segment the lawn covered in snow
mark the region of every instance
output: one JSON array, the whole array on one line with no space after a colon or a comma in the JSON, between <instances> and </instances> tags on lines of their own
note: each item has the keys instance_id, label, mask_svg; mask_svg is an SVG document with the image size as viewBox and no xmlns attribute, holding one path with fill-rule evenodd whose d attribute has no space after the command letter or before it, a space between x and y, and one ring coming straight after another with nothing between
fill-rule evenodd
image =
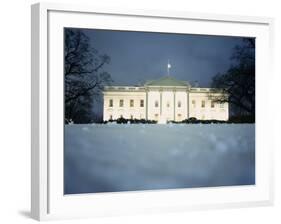
<instances>
[{"instance_id":1,"label":"lawn covered in snow","mask_svg":"<svg viewBox=\"0 0 281 224\"><path fill-rule=\"evenodd\" d=\"M165 125L151 124L88 124L86 125L65 125L64 173L65 183L65 194L145 190L199 187L229 186L238 185L250 185L255 184L255 124L169 124Z\"/></svg>"}]
</instances>

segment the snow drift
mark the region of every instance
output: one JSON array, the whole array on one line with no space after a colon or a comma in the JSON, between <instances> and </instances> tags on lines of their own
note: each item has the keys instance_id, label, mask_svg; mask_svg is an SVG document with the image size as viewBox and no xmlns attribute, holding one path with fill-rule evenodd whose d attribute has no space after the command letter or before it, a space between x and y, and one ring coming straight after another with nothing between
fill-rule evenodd
<instances>
[{"instance_id":1,"label":"snow drift","mask_svg":"<svg viewBox=\"0 0 281 224\"><path fill-rule=\"evenodd\" d=\"M104 192L129 191L163 189L244 185L255 185L255 124L170 124L166 125L136 124L89 124L87 125L65 125L65 131L64 168L65 194Z\"/></svg>"}]
</instances>

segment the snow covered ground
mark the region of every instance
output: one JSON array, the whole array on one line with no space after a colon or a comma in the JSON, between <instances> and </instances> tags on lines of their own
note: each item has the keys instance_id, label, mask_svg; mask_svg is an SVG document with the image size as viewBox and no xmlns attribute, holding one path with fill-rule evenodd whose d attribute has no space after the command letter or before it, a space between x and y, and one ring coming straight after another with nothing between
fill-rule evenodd
<instances>
[{"instance_id":1,"label":"snow covered ground","mask_svg":"<svg viewBox=\"0 0 281 224\"><path fill-rule=\"evenodd\" d=\"M255 124L169 124L165 125L133 124L91 124L87 125L65 125L65 174L65 194L82 193L107 192L161 189L244 185L250 185L255 184Z\"/></svg>"}]
</instances>

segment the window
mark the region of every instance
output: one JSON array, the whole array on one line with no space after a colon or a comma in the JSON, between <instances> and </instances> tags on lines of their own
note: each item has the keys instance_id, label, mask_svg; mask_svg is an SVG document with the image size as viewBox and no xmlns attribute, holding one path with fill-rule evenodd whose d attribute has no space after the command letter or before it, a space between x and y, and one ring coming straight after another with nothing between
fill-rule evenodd
<instances>
[{"instance_id":1,"label":"window","mask_svg":"<svg viewBox=\"0 0 281 224\"><path fill-rule=\"evenodd\" d=\"M181 107L181 101L178 101L178 107Z\"/></svg>"},{"instance_id":2,"label":"window","mask_svg":"<svg viewBox=\"0 0 281 224\"><path fill-rule=\"evenodd\" d=\"M155 120L158 120L158 114L155 114Z\"/></svg>"},{"instance_id":3,"label":"window","mask_svg":"<svg viewBox=\"0 0 281 224\"><path fill-rule=\"evenodd\" d=\"M196 106L196 102L197 101L193 100L192 101L193 108L197 107Z\"/></svg>"},{"instance_id":4,"label":"window","mask_svg":"<svg viewBox=\"0 0 281 224\"><path fill-rule=\"evenodd\" d=\"M213 100L211 102L211 108L214 108L215 106L215 104Z\"/></svg>"},{"instance_id":5,"label":"window","mask_svg":"<svg viewBox=\"0 0 281 224\"><path fill-rule=\"evenodd\" d=\"M167 107L170 107L170 102L167 102Z\"/></svg>"},{"instance_id":6,"label":"window","mask_svg":"<svg viewBox=\"0 0 281 224\"><path fill-rule=\"evenodd\" d=\"M134 107L134 100L131 99L130 102L130 107Z\"/></svg>"},{"instance_id":7,"label":"window","mask_svg":"<svg viewBox=\"0 0 281 224\"><path fill-rule=\"evenodd\" d=\"M224 108L224 103L221 102L220 104L220 108Z\"/></svg>"},{"instance_id":8,"label":"window","mask_svg":"<svg viewBox=\"0 0 281 224\"><path fill-rule=\"evenodd\" d=\"M181 120L181 114L177 114L178 118L178 120Z\"/></svg>"},{"instance_id":9,"label":"window","mask_svg":"<svg viewBox=\"0 0 281 224\"><path fill-rule=\"evenodd\" d=\"M113 107L113 99L110 99L109 102L109 107Z\"/></svg>"},{"instance_id":10,"label":"window","mask_svg":"<svg viewBox=\"0 0 281 224\"><path fill-rule=\"evenodd\" d=\"M144 100L142 100L144 99L140 100L140 107L144 107Z\"/></svg>"},{"instance_id":11,"label":"window","mask_svg":"<svg viewBox=\"0 0 281 224\"><path fill-rule=\"evenodd\" d=\"M123 115L120 115L121 120L123 117Z\"/></svg>"},{"instance_id":12,"label":"window","mask_svg":"<svg viewBox=\"0 0 281 224\"><path fill-rule=\"evenodd\" d=\"M159 102L157 101L155 101L155 107L158 107L159 106Z\"/></svg>"},{"instance_id":13,"label":"window","mask_svg":"<svg viewBox=\"0 0 281 224\"><path fill-rule=\"evenodd\" d=\"M133 119L133 115L130 115L130 119L132 120Z\"/></svg>"},{"instance_id":14,"label":"window","mask_svg":"<svg viewBox=\"0 0 281 224\"><path fill-rule=\"evenodd\" d=\"M201 105L202 108L205 108L205 102L206 101L202 100Z\"/></svg>"},{"instance_id":15,"label":"window","mask_svg":"<svg viewBox=\"0 0 281 224\"><path fill-rule=\"evenodd\" d=\"M113 120L113 116L111 114L109 120Z\"/></svg>"},{"instance_id":16,"label":"window","mask_svg":"<svg viewBox=\"0 0 281 224\"><path fill-rule=\"evenodd\" d=\"M119 102L119 107L123 107L124 105L124 100L122 98Z\"/></svg>"}]
</instances>

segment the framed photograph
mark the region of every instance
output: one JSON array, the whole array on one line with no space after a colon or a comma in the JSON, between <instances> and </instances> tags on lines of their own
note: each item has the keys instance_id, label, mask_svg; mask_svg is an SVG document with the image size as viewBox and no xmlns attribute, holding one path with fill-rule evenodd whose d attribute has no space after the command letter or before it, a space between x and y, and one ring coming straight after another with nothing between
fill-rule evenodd
<instances>
[{"instance_id":1,"label":"framed photograph","mask_svg":"<svg viewBox=\"0 0 281 224\"><path fill-rule=\"evenodd\" d=\"M268 100L272 74L272 39L273 19L265 18L180 12L110 9L99 9L94 7L40 3L32 6L32 187L31 209L32 217L39 220L120 215L159 212L182 211L193 209L201 209L269 205L273 204L273 171L272 144L269 124L271 120Z\"/></svg>"}]
</instances>

